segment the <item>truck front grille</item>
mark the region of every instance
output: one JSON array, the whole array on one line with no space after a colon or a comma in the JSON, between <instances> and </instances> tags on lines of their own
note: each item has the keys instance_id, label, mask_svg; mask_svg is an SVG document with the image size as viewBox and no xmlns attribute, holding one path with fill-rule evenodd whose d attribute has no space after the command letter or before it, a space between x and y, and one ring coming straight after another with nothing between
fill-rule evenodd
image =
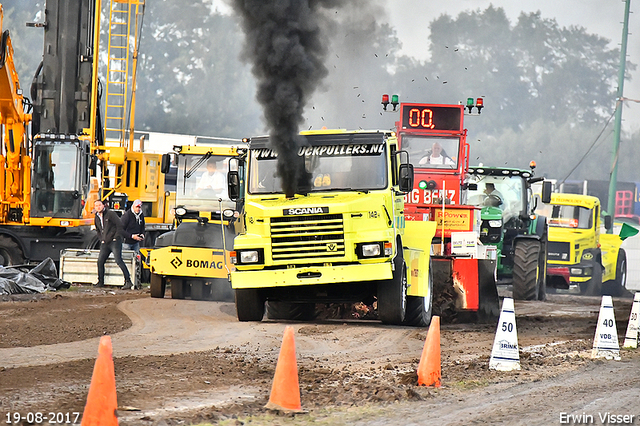
<instances>
[{"instance_id":1,"label":"truck front grille","mask_svg":"<svg viewBox=\"0 0 640 426\"><path fill-rule=\"evenodd\" d=\"M305 259L314 258L319 259L341 257L345 256L344 229L342 214L322 214L324 215L290 216L271 218L271 236L273 260L281 260L294 261L298 259Z\"/></svg>"},{"instance_id":2,"label":"truck front grille","mask_svg":"<svg viewBox=\"0 0 640 426\"><path fill-rule=\"evenodd\" d=\"M548 260L553 261L560 261L567 262L571 261L570 250L570 244L567 242L557 242L550 241L548 244Z\"/></svg>"}]
</instances>

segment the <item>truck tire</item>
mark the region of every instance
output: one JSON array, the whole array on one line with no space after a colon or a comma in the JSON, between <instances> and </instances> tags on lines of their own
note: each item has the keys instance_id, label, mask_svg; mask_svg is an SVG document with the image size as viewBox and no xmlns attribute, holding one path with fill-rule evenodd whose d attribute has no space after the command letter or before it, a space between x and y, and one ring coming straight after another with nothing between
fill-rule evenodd
<instances>
[{"instance_id":1,"label":"truck tire","mask_svg":"<svg viewBox=\"0 0 640 426\"><path fill-rule=\"evenodd\" d=\"M150 293L152 298L164 298L165 294L166 286L166 279L162 275L151 273L150 282Z\"/></svg>"},{"instance_id":2,"label":"truck tire","mask_svg":"<svg viewBox=\"0 0 640 426\"><path fill-rule=\"evenodd\" d=\"M265 298L258 289L235 289L235 300L237 315L239 321L262 321L265 309Z\"/></svg>"},{"instance_id":3,"label":"truck tire","mask_svg":"<svg viewBox=\"0 0 640 426\"><path fill-rule=\"evenodd\" d=\"M281 320L306 321L313 320L315 317L315 303L301 303L277 301L268 301L266 305L266 314L268 319Z\"/></svg>"},{"instance_id":4,"label":"truck tire","mask_svg":"<svg viewBox=\"0 0 640 426\"><path fill-rule=\"evenodd\" d=\"M544 275L544 271L541 271L539 258L540 260L541 242L534 240L524 239L516 242L513 270L513 298L516 300L537 300Z\"/></svg>"},{"instance_id":5,"label":"truck tire","mask_svg":"<svg viewBox=\"0 0 640 426\"><path fill-rule=\"evenodd\" d=\"M184 299L186 291L185 290L185 285L184 280L175 278L171 278L171 298L174 299Z\"/></svg>"},{"instance_id":6,"label":"truck tire","mask_svg":"<svg viewBox=\"0 0 640 426\"><path fill-rule=\"evenodd\" d=\"M404 323L405 325L417 327L427 327L430 323L432 315L433 303L433 276L431 264L430 263L428 282L428 296L423 297L415 296L407 296L407 302L406 313Z\"/></svg>"},{"instance_id":7,"label":"truck tire","mask_svg":"<svg viewBox=\"0 0 640 426\"><path fill-rule=\"evenodd\" d=\"M10 237L5 235L0 235L0 266L6 266L19 265L24 263L25 261L24 255L22 251L17 242Z\"/></svg>"},{"instance_id":8,"label":"truck tire","mask_svg":"<svg viewBox=\"0 0 640 426\"><path fill-rule=\"evenodd\" d=\"M546 301L547 291L547 271L548 241L546 233L540 243L541 247L539 258L539 269L541 276L538 287L537 300L542 301Z\"/></svg>"},{"instance_id":9,"label":"truck tire","mask_svg":"<svg viewBox=\"0 0 640 426\"><path fill-rule=\"evenodd\" d=\"M601 254L599 250L595 256L595 266L592 272L592 277L589 281L580 284L580 289L582 294L586 296L600 296L602 293L602 275L601 258Z\"/></svg>"},{"instance_id":10,"label":"truck tire","mask_svg":"<svg viewBox=\"0 0 640 426\"><path fill-rule=\"evenodd\" d=\"M383 323L401 325L405 319L407 307L407 298L406 294L407 286L406 266L402 254L397 254L393 261L395 266L392 279L379 282L377 288L377 303L378 317ZM402 246L399 246L399 250L402 250Z\"/></svg>"},{"instance_id":11,"label":"truck tire","mask_svg":"<svg viewBox=\"0 0 640 426\"><path fill-rule=\"evenodd\" d=\"M616 265L616 272L615 279L603 283L602 289L602 293L616 297L619 297L624 295L626 289L627 269L627 261L625 249L620 249L618 255Z\"/></svg>"}]
</instances>

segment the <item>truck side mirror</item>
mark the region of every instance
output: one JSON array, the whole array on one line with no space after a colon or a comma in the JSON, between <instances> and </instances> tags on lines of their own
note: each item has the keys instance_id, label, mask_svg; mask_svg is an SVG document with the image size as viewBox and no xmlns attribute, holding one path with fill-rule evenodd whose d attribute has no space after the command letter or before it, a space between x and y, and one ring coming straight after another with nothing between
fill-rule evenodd
<instances>
[{"instance_id":1,"label":"truck side mirror","mask_svg":"<svg viewBox=\"0 0 640 426\"><path fill-rule=\"evenodd\" d=\"M405 163L400 165L399 172L399 189L401 192L408 193L413 190L414 174L414 169L412 164Z\"/></svg>"},{"instance_id":2,"label":"truck side mirror","mask_svg":"<svg viewBox=\"0 0 640 426\"><path fill-rule=\"evenodd\" d=\"M169 154L163 154L161 158L161 172L164 174L168 173L170 169L171 162L171 158Z\"/></svg>"},{"instance_id":3,"label":"truck side mirror","mask_svg":"<svg viewBox=\"0 0 640 426\"><path fill-rule=\"evenodd\" d=\"M613 225L612 215L605 215L604 218L604 225L606 230L608 230L612 229Z\"/></svg>"},{"instance_id":4,"label":"truck side mirror","mask_svg":"<svg viewBox=\"0 0 640 426\"><path fill-rule=\"evenodd\" d=\"M543 203L547 204L551 202L551 192L552 182L550 181L544 181L542 187L542 194L541 199Z\"/></svg>"},{"instance_id":5,"label":"truck side mirror","mask_svg":"<svg viewBox=\"0 0 640 426\"><path fill-rule=\"evenodd\" d=\"M237 171L229 171L227 176L228 190L229 199L233 201L237 201L240 197L240 179L239 175Z\"/></svg>"}]
</instances>

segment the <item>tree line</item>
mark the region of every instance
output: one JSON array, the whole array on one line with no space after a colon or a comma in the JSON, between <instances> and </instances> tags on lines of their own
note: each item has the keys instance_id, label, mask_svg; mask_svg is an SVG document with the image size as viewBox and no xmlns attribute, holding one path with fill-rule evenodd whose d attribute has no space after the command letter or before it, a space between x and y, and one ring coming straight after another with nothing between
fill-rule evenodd
<instances>
[{"instance_id":1,"label":"tree line","mask_svg":"<svg viewBox=\"0 0 640 426\"><path fill-rule=\"evenodd\" d=\"M382 93L398 94L404 102L457 103L469 97L484 97L485 107L480 115L466 117L473 164L527 166L532 159L538 163L538 173L557 179L609 179L612 133L619 51L608 39L587 32L582 26L562 27L554 20L537 13L523 13L512 23L503 10L494 6L435 18L429 23L430 37L423 42L430 59L422 61L400 54L401 44L394 29L378 18L385 13L379 4L347 0L339 9L327 11L330 22L323 35L329 46L325 64L329 72L305 109L305 130L324 127L343 128L390 129L398 119L397 113L383 112L380 103ZM156 0L147 2L140 51L135 119L137 130L240 138L265 133L262 110L255 99L256 85L249 65L242 58L244 39L237 16L218 13L207 0ZM24 22L41 20L44 0L25 0L4 6L4 28L11 31L19 77L26 94L42 55L42 33L36 28L27 28ZM618 180L640 181L633 158L638 158L640 132L622 134ZM627 63L628 79L637 66Z\"/></svg>"}]
</instances>

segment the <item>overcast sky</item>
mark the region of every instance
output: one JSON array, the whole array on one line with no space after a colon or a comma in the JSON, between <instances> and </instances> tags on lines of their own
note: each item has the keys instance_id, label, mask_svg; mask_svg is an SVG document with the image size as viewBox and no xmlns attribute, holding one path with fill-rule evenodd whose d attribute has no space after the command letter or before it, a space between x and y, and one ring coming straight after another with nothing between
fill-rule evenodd
<instances>
[{"instance_id":1,"label":"overcast sky","mask_svg":"<svg viewBox=\"0 0 640 426\"><path fill-rule=\"evenodd\" d=\"M574 25L585 27L587 32L600 35L610 40L612 46L619 46L622 40L622 35L625 4L622 0L538 0L534 1L514 0L458 0L451 2L428 0L390 0L385 2L388 13L388 21L395 29L403 45L403 53L424 60L428 54L428 46L423 45L429 34L429 22L445 13L455 18L461 11L469 10L486 9L490 4L504 9L510 21L514 24L521 12L533 12L540 11L542 18L555 18L560 26L567 27ZM632 79L624 82L624 98L640 100L640 0L635 0L630 3L629 32L627 54L627 59L638 65L638 69L631 74ZM640 130L640 102L627 102L623 108L623 129L633 131Z\"/></svg>"},{"instance_id":2,"label":"overcast sky","mask_svg":"<svg viewBox=\"0 0 640 426\"><path fill-rule=\"evenodd\" d=\"M580 26L586 28L587 32L597 34L610 40L612 47L621 45L625 4L623 0L481 0L458 0L454 1L430 0L380 0L387 11L387 15L380 17L381 21L387 21L394 27L403 46L402 52L418 59L426 59L428 54L429 23L442 14L447 14L455 18L461 11L485 9L490 5L503 8L512 24L516 22L521 12L533 12L540 11L542 18L554 18L561 27ZM638 65L638 70L631 73L631 79L624 82L624 97L638 102L627 101L623 108L623 130L632 131L640 131L640 29L634 34L633 28L640 28L640 0L635 0L630 4L629 33L626 59ZM230 13L230 9L223 4L224 0L214 0L214 4L225 13Z\"/></svg>"}]
</instances>

